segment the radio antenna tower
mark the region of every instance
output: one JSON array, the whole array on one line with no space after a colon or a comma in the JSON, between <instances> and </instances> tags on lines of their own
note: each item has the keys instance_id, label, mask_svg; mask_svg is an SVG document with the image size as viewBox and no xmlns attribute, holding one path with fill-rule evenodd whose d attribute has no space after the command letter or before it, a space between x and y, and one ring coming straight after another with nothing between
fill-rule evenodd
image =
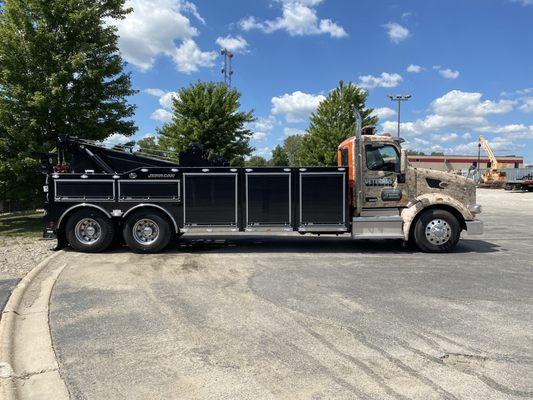
<instances>
[{"instance_id":1,"label":"radio antenna tower","mask_svg":"<svg viewBox=\"0 0 533 400\"><path fill-rule=\"evenodd\" d=\"M224 63L222 68L221 71L224 77L224 83L230 87L231 87L232 81L232 77L234 72L232 66L232 61L234 54L230 51L225 48L221 50L221 55L225 56L224 57Z\"/></svg>"}]
</instances>

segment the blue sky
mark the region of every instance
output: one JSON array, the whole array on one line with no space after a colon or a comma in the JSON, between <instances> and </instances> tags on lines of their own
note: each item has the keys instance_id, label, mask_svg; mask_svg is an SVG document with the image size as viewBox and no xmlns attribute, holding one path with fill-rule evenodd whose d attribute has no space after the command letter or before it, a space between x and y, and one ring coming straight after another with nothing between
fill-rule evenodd
<instances>
[{"instance_id":1,"label":"blue sky","mask_svg":"<svg viewBox=\"0 0 533 400\"><path fill-rule=\"evenodd\" d=\"M351 81L369 90L368 106L378 109L380 131L394 131L396 127L395 105L387 98L387 94L411 94L413 98L402 106L402 135L411 149L461 154L477 153L477 138L481 133L488 138L497 154L522 154L528 163L533 163L533 0L449 0L445 1L329 0L222 0L127 0L134 12L125 19L117 22L120 38L119 46L133 76L134 87L140 92L131 99L138 106L135 118L139 130L136 139L151 134L168 119L172 93L197 80L222 80L220 46L234 50L234 84L242 94L242 109L255 109L258 120L252 127L255 133L252 143L259 154L269 157L271 149L288 134L303 133L308 123L308 117L318 103L340 80Z\"/></svg>"}]
</instances>

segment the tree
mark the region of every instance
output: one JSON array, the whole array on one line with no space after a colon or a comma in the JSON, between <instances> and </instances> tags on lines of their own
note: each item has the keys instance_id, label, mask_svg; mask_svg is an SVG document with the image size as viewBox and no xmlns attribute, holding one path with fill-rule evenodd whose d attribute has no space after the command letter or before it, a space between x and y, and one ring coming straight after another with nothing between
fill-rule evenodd
<instances>
[{"instance_id":1,"label":"tree","mask_svg":"<svg viewBox=\"0 0 533 400\"><path fill-rule=\"evenodd\" d=\"M160 137L159 142L164 148L178 152L186 150L192 144L200 144L208 151L211 156L218 155L229 161L231 165L243 165L245 156L250 155L253 150L249 143L252 132L246 128L246 124L254 121L253 111L239 112L240 105L239 100L241 95L237 90L220 83L198 81L194 84L180 90L178 95L173 100L173 119L158 130Z\"/></svg>"},{"instance_id":2,"label":"tree","mask_svg":"<svg viewBox=\"0 0 533 400\"><path fill-rule=\"evenodd\" d=\"M351 83L345 84L341 80L338 85L319 105L316 112L311 115L311 123L307 130L308 134L303 136L303 141L298 156L301 163L305 165L337 165L337 147L345 139L355 134L356 119L354 113L355 109L359 109L363 119L363 126L377 124L377 117L371 117L373 109L365 107L365 103L368 93Z\"/></svg>"},{"instance_id":3,"label":"tree","mask_svg":"<svg viewBox=\"0 0 533 400\"><path fill-rule=\"evenodd\" d=\"M147 136L137 141L136 144L139 149L139 151L143 152L152 153L156 153L161 151L161 148L155 136Z\"/></svg>"},{"instance_id":4,"label":"tree","mask_svg":"<svg viewBox=\"0 0 533 400\"><path fill-rule=\"evenodd\" d=\"M273 166L288 166L289 164L289 159L284 147L278 145L273 149L272 153L272 157L269 164Z\"/></svg>"},{"instance_id":5,"label":"tree","mask_svg":"<svg viewBox=\"0 0 533 400\"><path fill-rule=\"evenodd\" d=\"M303 141L304 135L293 135L286 137L283 143L283 147L287 156L289 162L288 166L298 166L302 165L299 158L299 154L300 154Z\"/></svg>"},{"instance_id":6,"label":"tree","mask_svg":"<svg viewBox=\"0 0 533 400\"><path fill-rule=\"evenodd\" d=\"M445 154L442 152L434 151L429 155L434 156L442 156Z\"/></svg>"},{"instance_id":7,"label":"tree","mask_svg":"<svg viewBox=\"0 0 533 400\"><path fill-rule=\"evenodd\" d=\"M26 196L34 195L39 183L36 161L29 157L30 151L49 152L54 148L57 134L69 134L89 139L102 140L114 133L130 136L136 129L130 118L135 108L127 103L127 97L135 93L131 88L130 75L123 72L124 63L118 51L116 29L106 21L123 18L130 10L124 8L125 0L96 1L92 0L6 0L0 3L0 127L0 179L10 191L17 190L17 199L24 195L18 188L27 190Z\"/></svg>"},{"instance_id":8,"label":"tree","mask_svg":"<svg viewBox=\"0 0 533 400\"><path fill-rule=\"evenodd\" d=\"M410 155L416 156L417 155L421 156L425 156L425 153L421 151L409 150L408 149L407 154Z\"/></svg>"},{"instance_id":9,"label":"tree","mask_svg":"<svg viewBox=\"0 0 533 400\"><path fill-rule=\"evenodd\" d=\"M268 165L268 162L264 157L260 156L254 155L249 158L249 159L245 161L245 166L250 167L263 167Z\"/></svg>"}]
</instances>

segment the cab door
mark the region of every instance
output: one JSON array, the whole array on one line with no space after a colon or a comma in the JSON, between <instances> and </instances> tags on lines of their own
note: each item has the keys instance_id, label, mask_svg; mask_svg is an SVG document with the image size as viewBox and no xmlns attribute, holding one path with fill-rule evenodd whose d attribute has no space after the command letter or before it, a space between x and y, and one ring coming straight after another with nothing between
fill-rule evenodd
<instances>
[{"instance_id":1,"label":"cab door","mask_svg":"<svg viewBox=\"0 0 533 400\"><path fill-rule=\"evenodd\" d=\"M403 207L408 203L408 191L405 174L401 173L401 157L400 149L396 146L390 143L367 143L364 144L363 169L363 183L364 187L363 204L363 208L380 208Z\"/></svg>"}]
</instances>

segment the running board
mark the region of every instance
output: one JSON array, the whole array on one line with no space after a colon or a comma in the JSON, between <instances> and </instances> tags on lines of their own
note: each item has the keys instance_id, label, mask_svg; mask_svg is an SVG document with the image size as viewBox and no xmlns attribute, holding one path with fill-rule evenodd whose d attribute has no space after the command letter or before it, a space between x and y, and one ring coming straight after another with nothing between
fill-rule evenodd
<instances>
[{"instance_id":1,"label":"running board","mask_svg":"<svg viewBox=\"0 0 533 400\"><path fill-rule=\"evenodd\" d=\"M354 217L352 221L352 239L404 239L403 230L403 219L399 216L374 216Z\"/></svg>"}]
</instances>

